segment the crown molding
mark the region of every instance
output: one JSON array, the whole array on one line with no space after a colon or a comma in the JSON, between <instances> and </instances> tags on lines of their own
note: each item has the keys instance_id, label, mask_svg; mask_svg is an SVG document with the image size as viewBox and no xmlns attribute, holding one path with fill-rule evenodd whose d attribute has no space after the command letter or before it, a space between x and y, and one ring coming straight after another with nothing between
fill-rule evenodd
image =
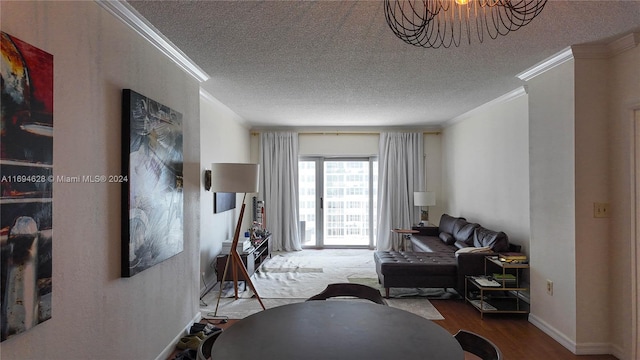
<instances>
[{"instance_id":1,"label":"crown molding","mask_svg":"<svg viewBox=\"0 0 640 360\"><path fill-rule=\"evenodd\" d=\"M575 57L583 59L605 59L613 57L619 54L636 47L640 44L640 33L631 33L605 44L577 45L573 46L572 49Z\"/></svg>"},{"instance_id":2,"label":"crown molding","mask_svg":"<svg viewBox=\"0 0 640 360\"><path fill-rule=\"evenodd\" d=\"M219 104L221 102L218 100L212 95L207 91L202 88L200 88L199 93L201 98L215 104Z\"/></svg>"},{"instance_id":3,"label":"crown molding","mask_svg":"<svg viewBox=\"0 0 640 360\"><path fill-rule=\"evenodd\" d=\"M118 19L127 25L148 41L186 72L200 82L206 81L211 77L205 72L198 65L189 58L167 38L163 35L149 22L142 16L130 5L123 1L95 0L99 5L108 11Z\"/></svg>"},{"instance_id":4,"label":"crown molding","mask_svg":"<svg viewBox=\"0 0 640 360\"><path fill-rule=\"evenodd\" d=\"M631 33L608 43L602 44L592 44L574 45L564 50L517 75L520 80L527 81L565 62L575 58L580 59L605 59L610 58L635 47L640 44L640 33Z\"/></svg>"},{"instance_id":5,"label":"crown molding","mask_svg":"<svg viewBox=\"0 0 640 360\"><path fill-rule=\"evenodd\" d=\"M547 71L568 61L573 59L572 47L567 48L526 70L516 75L520 80L527 81Z\"/></svg>"},{"instance_id":6,"label":"crown molding","mask_svg":"<svg viewBox=\"0 0 640 360\"><path fill-rule=\"evenodd\" d=\"M571 47L575 59L606 59L611 57L611 52L607 44L586 44L584 45L575 45Z\"/></svg>"},{"instance_id":7,"label":"crown molding","mask_svg":"<svg viewBox=\"0 0 640 360\"><path fill-rule=\"evenodd\" d=\"M200 87L199 93L201 100L204 100L221 109L221 111L226 112L228 116L236 120L240 124L245 127L249 127L250 126L249 122L227 106L221 102L211 94L207 91Z\"/></svg>"},{"instance_id":8,"label":"crown molding","mask_svg":"<svg viewBox=\"0 0 640 360\"><path fill-rule=\"evenodd\" d=\"M640 33L631 33L627 35L608 44L611 54L611 56L615 56L623 52L631 49L636 47L636 46L640 45Z\"/></svg>"},{"instance_id":9,"label":"crown molding","mask_svg":"<svg viewBox=\"0 0 640 360\"><path fill-rule=\"evenodd\" d=\"M449 127L466 119L474 115L479 112L483 111L488 108L498 104L505 103L519 97L527 94L528 90L527 86L522 86L516 89L497 98L475 108L450 120L445 122L442 127L443 128Z\"/></svg>"}]
</instances>

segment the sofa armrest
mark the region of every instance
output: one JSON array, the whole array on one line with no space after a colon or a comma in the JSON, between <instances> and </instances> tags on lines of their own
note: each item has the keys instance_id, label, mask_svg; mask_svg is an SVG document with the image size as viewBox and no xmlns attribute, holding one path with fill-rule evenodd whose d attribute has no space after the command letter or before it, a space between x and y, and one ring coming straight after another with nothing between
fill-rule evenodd
<instances>
[{"instance_id":1,"label":"sofa armrest","mask_svg":"<svg viewBox=\"0 0 640 360\"><path fill-rule=\"evenodd\" d=\"M459 275L479 275L484 274L485 257L496 253L490 252L477 252L475 253L464 253L456 254L457 271Z\"/></svg>"}]
</instances>

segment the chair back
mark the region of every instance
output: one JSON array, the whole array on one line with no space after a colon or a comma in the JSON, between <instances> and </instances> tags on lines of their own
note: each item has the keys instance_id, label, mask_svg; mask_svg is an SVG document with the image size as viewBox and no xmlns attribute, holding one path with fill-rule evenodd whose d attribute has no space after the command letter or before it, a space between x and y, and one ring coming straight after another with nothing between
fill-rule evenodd
<instances>
[{"instance_id":1,"label":"chair back","mask_svg":"<svg viewBox=\"0 0 640 360\"><path fill-rule=\"evenodd\" d=\"M222 330L217 330L210 335L204 339L198 347L197 352L197 360L207 360L211 358L211 353L212 347L214 343L218 337L222 332Z\"/></svg>"},{"instance_id":2,"label":"chair back","mask_svg":"<svg viewBox=\"0 0 640 360\"><path fill-rule=\"evenodd\" d=\"M328 285L322 292L307 299L307 301L314 300L324 300L335 297L354 297L368 300L381 305L387 305L386 301L383 298L379 290L365 285L353 283L334 283Z\"/></svg>"},{"instance_id":3,"label":"chair back","mask_svg":"<svg viewBox=\"0 0 640 360\"><path fill-rule=\"evenodd\" d=\"M475 333L464 330L459 330L454 336L461 346L463 350L479 357L483 360L503 360L502 354L498 347L489 340Z\"/></svg>"}]
</instances>

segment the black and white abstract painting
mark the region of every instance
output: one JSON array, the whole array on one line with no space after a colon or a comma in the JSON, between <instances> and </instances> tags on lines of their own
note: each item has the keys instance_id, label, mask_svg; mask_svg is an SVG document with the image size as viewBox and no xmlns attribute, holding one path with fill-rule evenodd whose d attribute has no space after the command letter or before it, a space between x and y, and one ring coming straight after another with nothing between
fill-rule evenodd
<instances>
[{"instance_id":1,"label":"black and white abstract painting","mask_svg":"<svg viewBox=\"0 0 640 360\"><path fill-rule=\"evenodd\" d=\"M182 114L160 103L129 89L123 89L123 174L127 180L123 182L122 265L122 277L129 277L168 259L183 251L183 151Z\"/></svg>"}]
</instances>

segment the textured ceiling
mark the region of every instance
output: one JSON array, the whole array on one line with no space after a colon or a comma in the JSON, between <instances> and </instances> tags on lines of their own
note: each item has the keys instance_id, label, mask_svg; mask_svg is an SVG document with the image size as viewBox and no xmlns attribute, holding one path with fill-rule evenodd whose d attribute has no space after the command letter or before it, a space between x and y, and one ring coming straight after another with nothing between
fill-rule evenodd
<instances>
[{"instance_id":1,"label":"textured ceiling","mask_svg":"<svg viewBox=\"0 0 640 360\"><path fill-rule=\"evenodd\" d=\"M541 14L528 25L504 37L479 43L473 38L470 46L465 40L458 48L440 49L425 49L406 44L394 36L385 21L382 1L128 1L136 10L212 77L201 86L254 127L389 126L436 126L518 88L522 83L516 75L571 45L608 40L640 29L640 0L614 1L549 1Z\"/></svg>"}]
</instances>

